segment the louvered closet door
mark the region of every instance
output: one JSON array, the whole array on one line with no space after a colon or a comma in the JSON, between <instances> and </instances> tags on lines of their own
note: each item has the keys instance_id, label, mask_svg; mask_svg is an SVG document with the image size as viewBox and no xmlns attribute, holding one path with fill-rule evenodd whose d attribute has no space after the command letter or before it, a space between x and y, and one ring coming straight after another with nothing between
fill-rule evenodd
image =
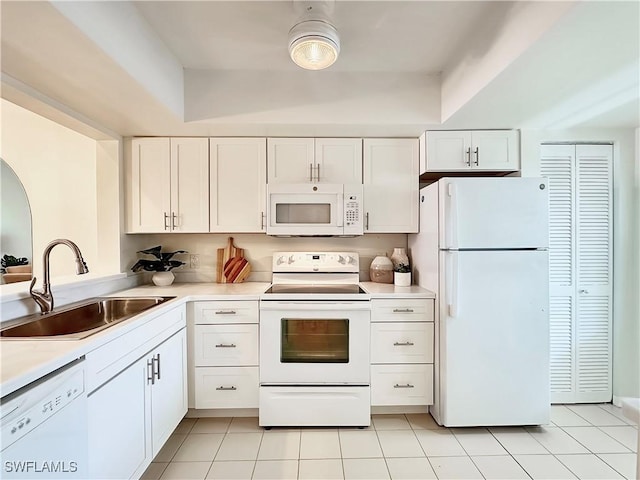
<instances>
[{"instance_id":1,"label":"louvered closet door","mask_svg":"<svg viewBox=\"0 0 640 480\"><path fill-rule=\"evenodd\" d=\"M576 145L577 174L576 181L576 223L577 311L576 326L577 402L606 402L611 400L612 338L611 305L612 301L611 262L611 228L612 223L611 206L611 173L612 145Z\"/></svg>"},{"instance_id":2,"label":"louvered closet door","mask_svg":"<svg viewBox=\"0 0 640 480\"><path fill-rule=\"evenodd\" d=\"M549 254L550 276L550 374L552 403L602 402L611 400L611 175L612 147L608 145L542 145L541 150L541 174L549 178L550 218L550 241Z\"/></svg>"},{"instance_id":3,"label":"louvered closet door","mask_svg":"<svg viewBox=\"0 0 640 480\"><path fill-rule=\"evenodd\" d=\"M575 348L573 323L575 307L575 297L576 285L574 281L575 268L573 254L575 249L574 200L575 195L574 188L575 145L542 145L541 150L541 174L549 179L549 245L550 305L549 309L550 327L550 383L552 403L574 402L575 384Z\"/></svg>"}]
</instances>

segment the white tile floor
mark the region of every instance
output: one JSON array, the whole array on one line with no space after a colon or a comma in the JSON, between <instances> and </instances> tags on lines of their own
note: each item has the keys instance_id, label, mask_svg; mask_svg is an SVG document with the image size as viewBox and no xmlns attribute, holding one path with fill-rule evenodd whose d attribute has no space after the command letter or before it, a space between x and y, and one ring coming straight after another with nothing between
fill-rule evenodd
<instances>
[{"instance_id":1,"label":"white tile floor","mask_svg":"<svg viewBox=\"0 0 640 480\"><path fill-rule=\"evenodd\" d=\"M551 425L539 427L461 428L443 428L438 426L428 414L373 415L371 427L364 429L344 428L260 429L255 418L216 418L184 419L145 473L142 479L305 479L513 479L635 479L635 457L638 426L624 418L619 408L608 404L596 405L553 405Z\"/></svg>"}]
</instances>

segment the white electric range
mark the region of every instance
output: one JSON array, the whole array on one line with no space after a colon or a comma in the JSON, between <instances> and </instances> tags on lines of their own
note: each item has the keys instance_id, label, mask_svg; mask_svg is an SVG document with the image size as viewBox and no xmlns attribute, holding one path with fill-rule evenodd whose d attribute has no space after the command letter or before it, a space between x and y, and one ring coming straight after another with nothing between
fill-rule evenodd
<instances>
[{"instance_id":1,"label":"white electric range","mask_svg":"<svg viewBox=\"0 0 640 480\"><path fill-rule=\"evenodd\" d=\"M259 422L261 426L368 426L370 422L370 367L369 356L370 314L369 295L359 287L359 255L352 252L276 252L273 256L273 285L260 299L260 387Z\"/></svg>"}]
</instances>

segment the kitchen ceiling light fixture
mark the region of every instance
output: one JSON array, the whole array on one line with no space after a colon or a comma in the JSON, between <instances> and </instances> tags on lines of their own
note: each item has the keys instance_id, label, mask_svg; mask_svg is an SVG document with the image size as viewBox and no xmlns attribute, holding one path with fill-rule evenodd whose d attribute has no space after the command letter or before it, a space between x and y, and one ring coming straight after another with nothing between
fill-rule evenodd
<instances>
[{"instance_id":1,"label":"kitchen ceiling light fixture","mask_svg":"<svg viewBox=\"0 0 640 480\"><path fill-rule=\"evenodd\" d=\"M327 22L320 20L306 20L295 25L289 32L289 51L291 59L299 66L305 69L312 70L320 70L328 67L336 61L340 51L340 42L338 33L334 26Z\"/></svg>"}]
</instances>

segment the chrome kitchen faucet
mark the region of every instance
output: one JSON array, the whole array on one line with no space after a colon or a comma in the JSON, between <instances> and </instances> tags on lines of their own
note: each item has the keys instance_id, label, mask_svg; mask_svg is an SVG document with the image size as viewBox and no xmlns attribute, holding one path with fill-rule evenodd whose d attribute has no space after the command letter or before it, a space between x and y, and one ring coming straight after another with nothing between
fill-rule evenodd
<instances>
[{"instance_id":1,"label":"chrome kitchen faucet","mask_svg":"<svg viewBox=\"0 0 640 480\"><path fill-rule=\"evenodd\" d=\"M34 301L39 305L42 314L46 314L52 311L54 304L54 300L50 286L50 260L49 258L51 250L58 244L64 244L71 248L75 255L77 267L77 275L89 273L88 268L83 258L79 247L73 242L67 239L56 239L49 243L45 249L43 255L43 267L44 271L43 288L41 291L33 290L37 278L34 276L31 282L29 292Z\"/></svg>"}]
</instances>

